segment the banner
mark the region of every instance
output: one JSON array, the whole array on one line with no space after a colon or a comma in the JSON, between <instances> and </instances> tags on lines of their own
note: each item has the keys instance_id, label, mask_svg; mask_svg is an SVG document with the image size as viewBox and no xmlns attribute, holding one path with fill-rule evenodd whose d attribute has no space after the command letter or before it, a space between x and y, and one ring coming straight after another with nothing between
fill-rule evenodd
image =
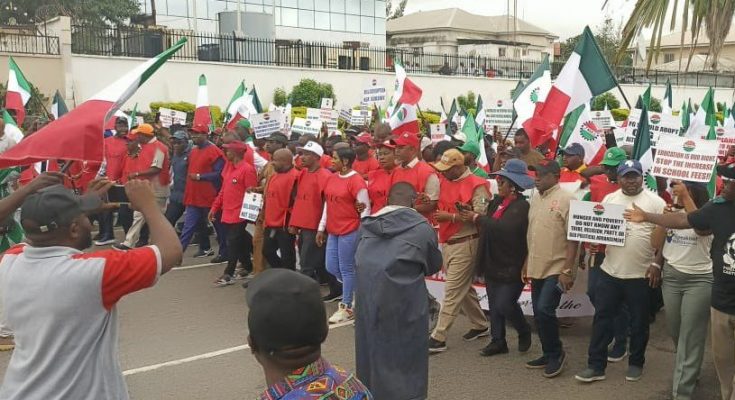
<instances>
[{"instance_id":1,"label":"banner","mask_svg":"<svg viewBox=\"0 0 735 400\"><path fill-rule=\"evenodd\" d=\"M282 119L282 115L280 111L275 111L259 114L251 114L249 119L256 138L259 139L268 137L274 133L281 132L283 120Z\"/></svg>"},{"instance_id":2,"label":"banner","mask_svg":"<svg viewBox=\"0 0 735 400\"><path fill-rule=\"evenodd\" d=\"M432 143L436 143L447 139L446 130L446 125L442 124L431 124L430 127L431 137Z\"/></svg>"},{"instance_id":3,"label":"banner","mask_svg":"<svg viewBox=\"0 0 735 400\"><path fill-rule=\"evenodd\" d=\"M174 124L186 125L186 120L187 116L186 112L178 111L166 108L159 108L159 113L160 121L163 127L168 128Z\"/></svg>"},{"instance_id":4,"label":"banner","mask_svg":"<svg viewBox=\"0 0 735 400\"><path fill-rule=\"evenodd\" d=\"M340 109L338 118L343 120L344 122L349 124L351 120L352 110L350 109Z\"/></svg>"},{"instance_id":5,"label":"banner","mask_svg":"<svg viewBox=\"0 0 735 400\"><path fill-rule=\"evenodd\" d=\"M649 112L649 128L651 135L651 144L652 148L656 148L660 135L679 136L681 129L681 121L679 117L660 113ZM632 146L634 144L641 112L641 109L634 109L630 111L625 130L625 138L623 143L618 143L618 147L627 144Z\"/></svg>"},{"instance_id":6,"label":"banner","mask_svg":"<svg viewBox=\"0 0 735 400\"><path fill-rule=\"evenodd\" d=\"M263 202L263 195L258 193L250 192L245 194L241 208L240 214L240 218L247 220L247 221L256 222L260 212Z\"/></svg>"},{"instance_id":7,"label":"banner","mask_svg":"<svg viewBox=\"0 0 735 400\"><path fill-rule=\"evenodd\" d=\"M351 114L350 123L351 126L361 126L365 125L366 120L366 116L364 115L362 110L351 110Z\"/></svg>"},{"instance_id":8,"label":"banner","mask_svg":"<svg viewBox=\"0 0 735 400\"><path fill-rule=\"evenodd\" d=\"M717 162L717 157L719 145L717 141L665 135L660 138L655 156L651 174L655 176L697 182L708 183L711 179L714 167Z\"/></svg>"},{"instance_id":9,"label":"banner","mask_svg":"<svg viewBox=\"0 0 735 400\"><path fill-rule=\"evenodd\" d=\"M330 134L337 130L337 121L339 117L340 112L336 110L326 109L321 109L307 108L307 112L306 119L313 121L322 121L322 123L326 124L328 128L328 131Z\"/></svg>"},{"instance_id":10,"label":"banner","mask_svg":"<svg viewBox=\"0 0 735 400\"><path fill-rule=\"evenodd\" d=\"M513 121L513 103L511 99L501 99L493 102L488 102L488 105L486 109L486 126L491 130L494 126L498 126L500 128L510 128Z\"/></svg>"},{"instance_id":11,"label":"banner","mask_svg":"<svg viewBox=\"0 0 735 400\"><path fill-rule=\"evenodd\" d=\"M282 112L281 123L281 133L282 133L288 136L289 131L291 126L291 114L290 109L283 108ZM279 111L281 111L281 108L278 108Z\"/></svg>"},{"instance_id":12,"label":"banner","mask_svg":"<svg viewBox=\"0 0 735 400\"><path fill-rule=\"evenodd\" d=\"M331 110L333 107L333 99L331 98L322 98L321 100L321 104L320 108L323 109Z\"/></svg>"},{"instance_id":13,"label":"banner","mask_svg":"<svg viewBox=\"0 0 735 400\"><path fill-rule=\"evenodd\" d=\"M363 94L361 104L372 104L376 103L381 104L385 101L387 97L387 93L386 88L382 86L378 86L377 79L373 78L369 86L363 89Z\"/></svg>"},{"instance_id":14,"label":"banner","mask_svg":"<svg viewBox=\"0 0 735 400\"><path fill-rule=\"evenodd\" d=\"M719 145L718 156L721 157L726 157L729 149L731 146L735 146L735 128L731 127L717 127L715 131ZM706 131L702 138L706 138L707 133Z\"/></svg>"},{"instance_id":15,"label":"banner","mask_svg":"<svg viewBox=\"0 0 735 400\"><path fill-rule=\"evenodd\" d=\"M625 210L625 206L612 204L607 204L585 201L573 200L570 204L567 232L567 239L571 241L594 243L615 246L624 246L626 233L626 222L623 217Z\"/></svg>"},{"instance_id":16,"label":"banner","mask_svg":"<svg viewBox=\"0 0 735 400\"><path fill-rule=\"evenodd\" d=\"M608 129L614 126L614 121L611 112L608 110L603 110L599 111L592 111L592 120L597 127L601 129Z\"/></svg>"},{"instance_id":17,"label":"banner","mask_svg":"<svg viewBox=\"0 0 735 400\"><path fill-rule=\"evenodd\" d=\"M298 118L294 118L293 124L291 128L291 132L301 134L310 134L314 135L318 137L321 131L322 123L320 120L307 120L303 118Z\"/></svg>"}]
</instances>

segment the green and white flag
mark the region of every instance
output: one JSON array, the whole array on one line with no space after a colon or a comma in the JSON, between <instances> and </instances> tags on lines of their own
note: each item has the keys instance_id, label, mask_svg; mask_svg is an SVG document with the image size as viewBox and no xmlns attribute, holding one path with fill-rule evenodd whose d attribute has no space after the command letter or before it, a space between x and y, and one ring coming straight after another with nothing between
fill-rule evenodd
<instances>
[{"instance_id":1,"label":"green and white flag","mask_svg":"<svg viewBox=\"0 0 735 400\"><path fill-rule=\"evenodd\" d=\"M601 134L601 128L596 126L592 119L592 115L589 103L585 103L566 116L560 140L559 148L563 149L574 143L580 144L585 150L585 156L583 161L587 165L597 165L603 160L606 149L605 143Z\"/></svg>"},{"instance_id":2,"label":"green and white flag","mask_svg":"<svg viewBox=\"0 0 735 400\"><path fill-rule=\"evenodd\" d=\"M650 109L651 103L651 86L650 83L648 87L641 96L640 95L636 104L636 108L641 109L642 109L644 104L645 104L646 108Z\"/></svg>"},{"instance_id":3,"label":"green and white flag","mask_svg":"<svg viewBox=\"0 0 735 400\"><path fill-rule=\"evenodd\" d=\"M30 84L13 58L9 57L8 62L9 74L5 99L5 108L8 109L14 110L19 125L22 125L25 118L25 105L30 101L32 90Z\"/></svg>"},{"instance_id":4,"label":"green and white flag","mask_svg":"<svg viewBox=\"0 0 735 400\"><path fill-rule=\"evenodd\" d=\"M715 165L710 181L707 186L708 191L710 198L714 198L716 193L717 179L717 165ZM706 137L707 140L717 140L716 131L714 125L710 125L708 133Z\"/></svg>"},{"instance_id":5,"label":"green and white flag","mask_svg":"<svg viewBox=\"0 0 735 400\"><path fill-rule=\"evenodd\" d=\"M533 116L535 111L537 102L544 102L552 86L550 67L548 54L544 59L525 85L519 90L517 87L513 94L513 104L519 125Z\"/></svg>"},{"instance_id":6,"label":"green and white flag","mask_svg":"<svg viewBox=\"0 0 735 400\"><path fill-rule=\"evenodd\" d=\"M18 143L24 138L22 131L20 130L12 116L6 111L8 110L3 110L3 120L5 124L4 131L4 135Z\"/></svg>"},{"instance_id":7,"label":"green and white flag","mask_svg":"<svg viewBox=\"0 0 735 400\"><path fill-rule=\"evenodd\" d=\"M651 173L653 162L653 154L651 144L651 135L649 125L648 106L647 108L644 103L641 111L641 115L638 126L638 130L636 136L633 149L632 158L637 160L641 163L644 179L644 186L649 190L657 194L657 187L656 180Z\"/></svg>"},{"instance_id":8,"label":"green and white flag","mask_svg":"<svg viewBox=\"0 0 735 400\"><path fill-rule=\"evenodd\" d=\"M715 115L716 111L714 99L714 90L710 87L694 117L690 122L690 126L685 136L695 138L700 138L706 135L710 127L717 124Z\"/></svg>"},{"instance_id":9,"label":"green and white flag","mask_svg":"<svg viewBox=\"0 0 735 400\"><path fill-rule=\"evenodd\" d=\"M662 113L669 115L673 115L673 93L671 84L670 79L667 79L665 93L663 98L662 107Z\"/></svg>"},{"instance_id":10,"label":"green and white flag","mask_svg":"<svg viewBox=\"0 0 735 400\"><path fill-rule=\"evenodd\" d=\"M680 135L682 136L688 131L690 124L691 121L689 109L686 102L683 102L682 107L680 112L681 126L681 133Z\"/></svg>"},{"instance_id":11,"label":"green and white flag","mask_svg":"<svg viewBox=\"0 0 735 400\"><path fill-rule=\"evenodd\" d=\"M63 98L58 90L57 90L53 98L53 101L51 107L51 112L55 120L59 119L62 116L68 112L68 108L65 103Z\"/></svg>"}]
</instances>

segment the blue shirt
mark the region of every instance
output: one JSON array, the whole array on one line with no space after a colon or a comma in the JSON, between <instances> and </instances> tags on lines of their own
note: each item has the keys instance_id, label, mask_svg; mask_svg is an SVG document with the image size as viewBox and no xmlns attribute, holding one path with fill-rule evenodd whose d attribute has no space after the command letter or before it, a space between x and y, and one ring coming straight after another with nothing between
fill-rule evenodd
<instances>
[{"instance_id":1,"label":"blue shirt","mask_svg":"<svg viewBox=\"0 0 735 400\"><path fill-rule=\"evenodd\" d=\"M172 179L173 183L171 190L170 199L171 202L183 203L184 193L187 177L187 172L189 159L190 147L188 147L182 154L178 155L174 153L171 158L171 166L173 175Z\"/></svg>"},{"instance_id":2,"label":"blue shirt","mask_svg":"<svg viewBox=\"0 0 735 400\"><path fill-rule=\"evenodd\" d=\"M273 385L260 395L259 400L293 400L326 399L365 400L373 400L372 396L365 386L352 374L331 365L324 358L319 358L316 362L295 370L281 381Z\"/></svg>"}]
</instances>

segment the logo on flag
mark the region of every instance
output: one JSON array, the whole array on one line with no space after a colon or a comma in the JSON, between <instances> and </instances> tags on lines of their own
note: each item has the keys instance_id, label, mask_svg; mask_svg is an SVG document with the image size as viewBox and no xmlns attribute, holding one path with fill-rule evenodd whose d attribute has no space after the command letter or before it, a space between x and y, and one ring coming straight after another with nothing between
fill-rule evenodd
<instances>
[{"instance_id":1,"label":"logo on flag","mask_svg":"<svg viewBox=\"0 0 735 400\"><path fill-rule=\"evenodd\" d=\"M537 87L530 93L530 99L532 103L537 103L539 99L539 93L540 89L541 88Z\"/></svg>"},{"instance_id":2,"label":"logo on flag","mask_svg":"<svg viewBox=\"0 0 735 400\"><path fill-rule=\"evenodd\" d=\"M397 91L400 85L400 83L398 79L395 80L394 90L396 90Z\"/></svg>"},{"instance_id":3,"label":"logo on flag","mask_svg":"<svg viewBox=\"0 0 735 400\"><path fill-rule=\"evenodd\" d=\"M723 136L725 133L725 129L721 127L720 127L716 129L716 135L719 136Z\"/></svg>"},{"instance_id":4,"label":"logo on flag","mask_svg":"<svg viewBox=\"0 0 735 400\"><path fill-rule=\"evenodd\" d=\"M400 121L402 121L406 118L407 114L407 112L405 108L402 108L398 111L397 116Z\"/></svg>"},{"instance_id":5,"label":"logo on flag","mask_svg":"<svg viewBox=\"0 0 735 400\"><path fill-rule=\"evenodd\" d=\"M497 107L503 107L503 100L498 100L497 103Z\"/></svg>"},{"instance_id":6,"label":"logo on flag","mask_svg":"<svg viewBox=\"0 0 735 400\"><path fill-rule=\"evenodd\" d=\"M683 150L686 152L691 152L696 149L696 143L692 140L687 140L683 145Z\"/></svg>"},{"instance_id":7,"label":"logo on flag","mask_svg":"<svg viewBox=\"0 0 735 400\"><path fill-rule=\"evenodd\" d=\"M586 140L592 142L596 140L596 126L590 121L586 121L588 122L583 123L580 129L580 134L584 140Z\"/></svg>"},{"instance_id":8,"label":"logo on flag","mask_svg":"<svg viewBox=\"0 0 735 400\"><path fill-rule=\"evenodd\" d=\"M605 209L603 205L599 203L593 207L593 213L598 216L603 215L605 211Z\"/></svg>"},{"instance_id":9,"label":"logo on flag","mask_svg":"<svg viewBox=\"0 0 735 400\"><path fill-rule=\"evenodd\" d=\"M660 123L661 119L660 115L658 114L651 114L650 121L651 124L656 125Z\"/></svg>"}]
</instances>

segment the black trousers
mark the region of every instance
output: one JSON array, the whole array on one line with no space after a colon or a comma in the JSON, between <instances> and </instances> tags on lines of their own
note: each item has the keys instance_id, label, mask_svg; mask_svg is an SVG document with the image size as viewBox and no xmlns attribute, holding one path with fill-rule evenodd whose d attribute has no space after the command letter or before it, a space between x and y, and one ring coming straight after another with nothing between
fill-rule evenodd
<instances>
[{"instance_id":1,"label":"black trousers","mask_svg":"<svg viewBox=\"0 0 735 400\"><path fill-rule=\"evenodd\" d=\"M316 243L317 230L308 230L302 229L298 237L299 256L301 272L306 275L311 277L320 283L328 283L331 294L341 293L341 286L334 275L327 272L325 264L325 260L326 246L319 247Z\"/></svg>"},{"instance_id":2,"label":"black trousers","mask_svg":"<svg viewBox=\"0 0 735 400\"><path fill-rule=\"evenodd\" d=\"M263 255L271 268L287 268L295 271L296 258L295 247L295 236L288 233L285 228L266 228L264 234ZM277 254L280 249L280 258Z\"/></svg>"},{"instance_id":3,"label":"black trousers","mask_svg":"<svg viewBox=\"0 0 735 400\"><path fill-rule=\"evenodd\" d=\"M227 230L228 262L227 266L225 270L225 275L233 276L239 261L247 271L252 272L253 266L251 257L253 250L252 235L246 230L247 222L241 222L234 224L229 224L223 223Z\"/></svg>"},{"instance_id":4,"label":"black trousers","mask_svg":"<svg viewBox=\"0 0 735 400\"><path fill-rule=\"evenodd\" d=\"M121 225L126 235L132 225L133 219L133 210L126 204L121 204L118 213L118 221L120 225Z\"/></svg>"}]
</instances>

